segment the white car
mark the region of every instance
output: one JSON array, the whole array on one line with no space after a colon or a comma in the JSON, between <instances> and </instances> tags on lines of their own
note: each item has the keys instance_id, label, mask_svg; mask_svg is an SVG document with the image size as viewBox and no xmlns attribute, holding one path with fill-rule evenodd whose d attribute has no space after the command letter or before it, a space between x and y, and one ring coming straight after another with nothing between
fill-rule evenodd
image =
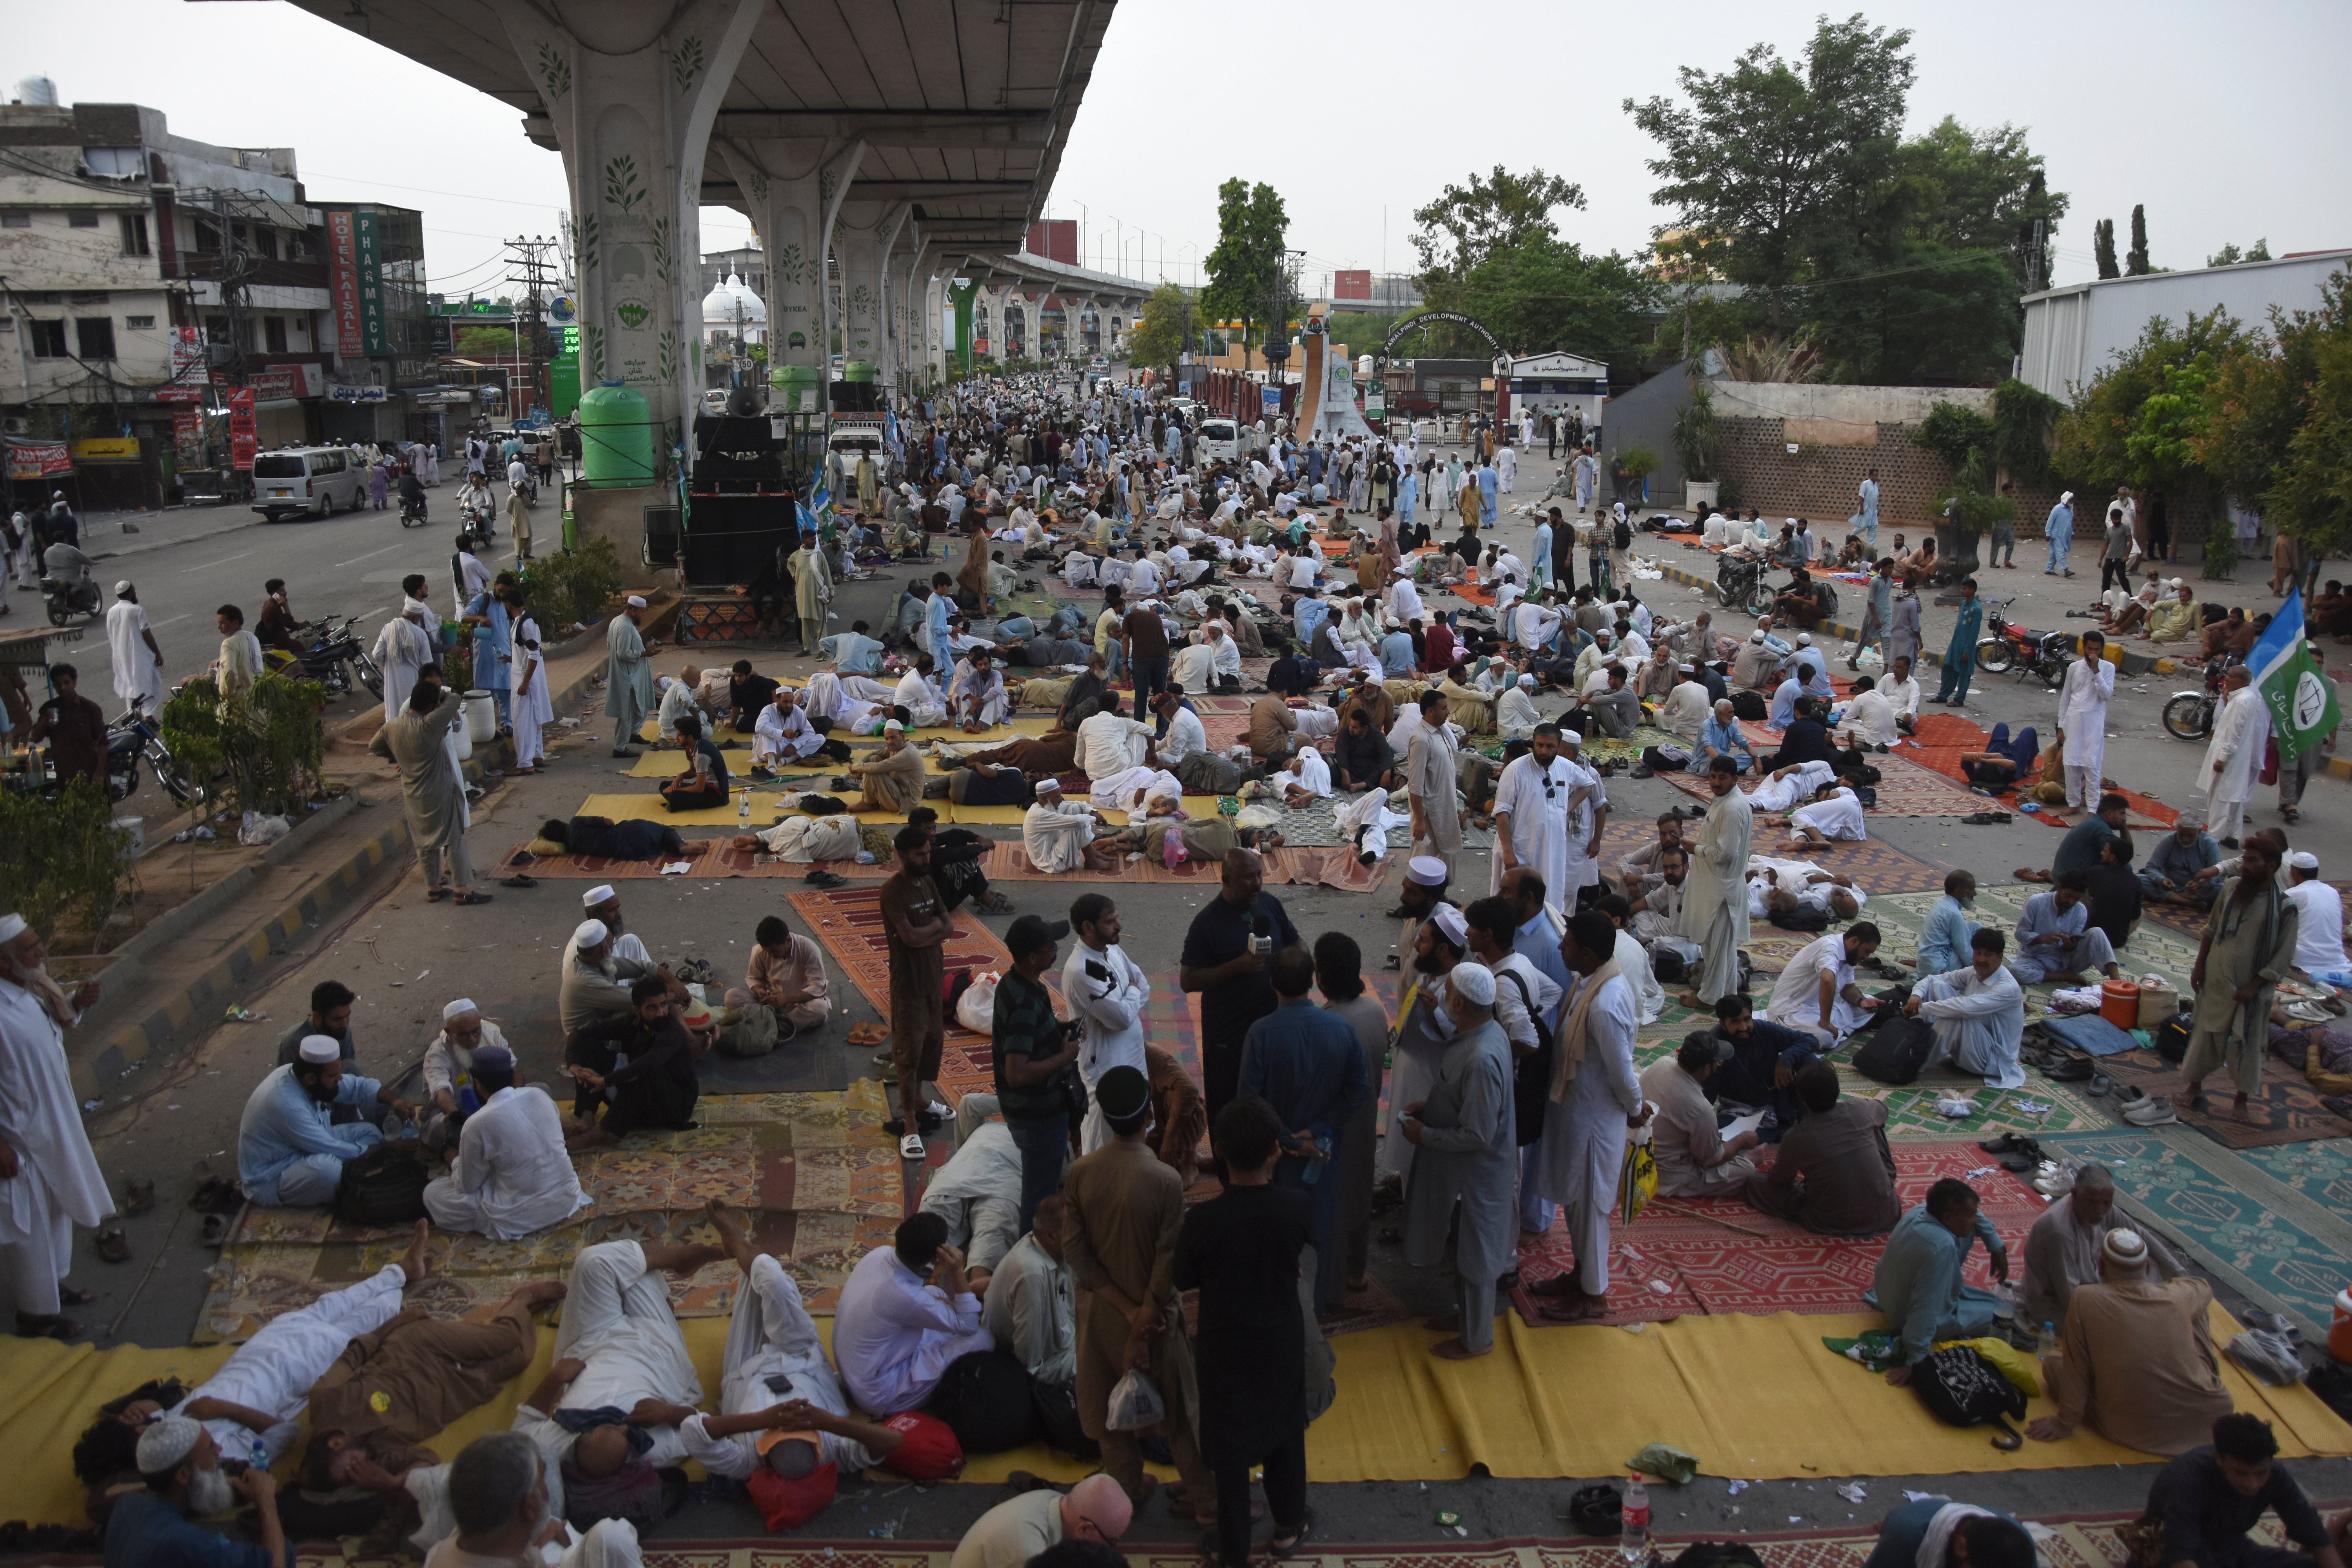
<instances>
[{"instance_id":1,"label":"white car","mask_svg":"<svg viewBox=\"0 0 2352 1568\"><path fill-rule=\"evenodd\" d=\"M1195 446L1196 457L1200 462L1237 461L1242 452L1240 431L1234 421L1224 417L1213 417L1202 421Z\"/></svg>"}]
</instances>

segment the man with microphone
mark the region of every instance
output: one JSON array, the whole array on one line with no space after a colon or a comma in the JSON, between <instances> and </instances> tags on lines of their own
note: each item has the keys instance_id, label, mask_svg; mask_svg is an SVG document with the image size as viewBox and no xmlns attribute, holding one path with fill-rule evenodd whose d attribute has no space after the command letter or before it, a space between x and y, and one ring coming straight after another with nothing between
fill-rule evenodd
<instances>
[{"instance_id":1,"label":"man with microphone","mask_svg":"<svg viewBox=\"0 0 2352 1568\"><path fill-rule=\"evenodd\" d=\"M1270 979L1270 962L1275 952L1300 943L1301 938L1280 901L1263 890L1263 870L1256 852L1235 847L1223 858L1220 894L1195 915L1180 956L1180 986L1185 993L1202 992L1202 1040L1204 1097L1209 1122L1237 1093L1244 1041L1252 1024L1274 1012L1278 1001Z\"/></svg>"}]
</instances>

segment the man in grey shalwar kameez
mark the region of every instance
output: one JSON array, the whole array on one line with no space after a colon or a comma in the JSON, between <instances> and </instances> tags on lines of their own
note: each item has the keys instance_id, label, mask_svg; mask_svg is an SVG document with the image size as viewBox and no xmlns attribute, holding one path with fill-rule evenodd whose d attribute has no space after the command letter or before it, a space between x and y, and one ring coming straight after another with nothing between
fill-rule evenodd
<instances>
[{"instance_id":1,"label":"man in grey shalwar kameez","mask_svg":"<svg viewBox=\"0 0 2352 1568\"><path fill-rule=\"evenodd\" d=\"M441 894L442 859L446 854L457 904L489 902L490 895L475 890L466 843L467 806L462 776L446 742L456 727L465 721L461 699L435 681L420 681L411 694L408 710L382 727L369 745L371 753L392 761L399 767L409 828L424 875L428 899L438 900Z\"/></svg>"},{"instance_id":2,"label":"man in grey shalwar kameez","mask_svg":"<svg viewBox=\"0 0 2352 1568\"><path fill-rule=\"evenodd\" d=\"M642 721L656 710L656 699L646 644L637 629L647 605L645 599L635 595L628 596L623 615L614 616L608 627L607 714L614 719L613 754L618 758L640 755L635 744Z\"/></svg>"},{"instance_id":3,"label":"man in grey shalwar kameez","mask_svg":"<svg viewBox=\"0 0 2352 1568\"><path fill-rule=\"evenodd\" d=\"M1417 1149L1406 1186L1403 1226L1407 1260L1424 1268L1444 1258L1450 1231L1454 1234L1458 1313L1428 1323L1432 1329L1458 1328L1458 1335L1432 1346L1432 1354L1452 1361L1483 1355L1493 1350L1496 1280L1515 1265L1517 1154L1513 1123L1512 1070L1507 1039L1493 1016L1496 977L1482 964L1455 966L1448 978L1447 1006L1456 1028L1427 1099L1403 1107L1403 1134Z\"/></svg>"},{"instance_id":4,"label":"man in grey shalwar kameez","mask_svg":"<svg viewBox=\"0 0 2352 1568\"><path fill-rule=\"evenodd\" d=\"M2181 1110L2201 1107L2203 1080L2217 1068L2227 1067L2236 1089L2235 1111L2242 1120L2249 1097L2260 1085L2263 1053L2269 1038L2269 1016L2276 985L2291 968L2298 942L2300 907L2284 895L2276 879L2281 860L2276 842L2258 834L2245 839L2237 877L2226 885L2210 910L2190 983L2196 998L2183 1068L2184 1084L2174 1103Z\"/></svg>"},{"instance_id":5,"label":"man in grey shalwar kameez","mask_svg":"<svg viewBox=\"0 0 2352 1568\"><path fill-rule=\"evenodd\" d=\"M1457 749L1447 725L1447 700L1433 689L1421 702L1422 721L1411 739L1406 767L1414 849L1444 861L1449 876L1454 871L1463 843L1457 793Z\"/></svg>"},{"instance_id":6,"label":"man in grey shalwar kameez","mask_svg":"<svg viewBox=\"0 0 2352 1568\"><path fill-rule=\"evenodd\" d=\"M1753 808L1747 796L1737 789L1737 764L1730 757L1719 755L1711 761L1707 782L1716 797L1704 819L1686 877L1679 931L1683 940L1700 945L1706 956L1696 984L1696 1005L1708 1008L1738 987L1738 948L1749 940L1748 906L1746 879L1752 831Z\"/></svg>"}]
</instances>

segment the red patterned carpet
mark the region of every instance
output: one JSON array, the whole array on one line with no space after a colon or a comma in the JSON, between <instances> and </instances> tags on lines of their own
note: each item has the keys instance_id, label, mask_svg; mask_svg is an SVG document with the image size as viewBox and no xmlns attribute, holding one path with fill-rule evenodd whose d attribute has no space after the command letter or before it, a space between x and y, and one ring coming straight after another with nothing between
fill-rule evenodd
<instances>
[{"instance_id":1,"label":"red patterned carpet","mask_svg":"<svg viewBox=\"0 0 2352 1568\"><path fill-rule=\"evenodd\" d=\"M1839 1239L1816 1236L1791 1223L1760 1214L1734 1197L1661 1200L1632 1226L1613 1226L1609 1321L1661 1321L1688 1314L1834 1314L1867 1310L1861 1294L1870 1287L1885 1238ZM1972 1176L1994 1162L1971 1142L1904 1141L1893 1142L1900 1195L1906 1205L1922 1202L1934 1181L1949 1175L1969 1181L2021 1268L2023 1237L2045 1204L2022 1180L2002 1170ZM1573 1245L1558 1218L1539 1242L1521 1247L1522 1286L1511 1300L1529 1326L1554 1327L1525 1288L1564 1271L1573 1265ZM1968 1279L1979 1286L1990 1282L1981 1247L1971 1256Z\"/></svg>"},{"instance_id":2,"label":"red patterned carpet","mask_svg":"<svg viewBox=\"0 0 2352 1568\"><path fill-rule=\"evenodd\" d=\"M1882 773L1872 815L1916 817L1962 817L2000 805L1931 770L1891 752L1874 758ZM1701 777L1675 770L1656 776L1702 802L1711 798ZM1759 744L1759 758L1767 754Z\"/></svg>"}]
</instances>

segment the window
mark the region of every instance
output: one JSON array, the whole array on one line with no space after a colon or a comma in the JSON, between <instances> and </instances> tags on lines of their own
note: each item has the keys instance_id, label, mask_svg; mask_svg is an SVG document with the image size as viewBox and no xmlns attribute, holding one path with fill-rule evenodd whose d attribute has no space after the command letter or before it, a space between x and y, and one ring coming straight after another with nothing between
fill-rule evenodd
<instances>
[{"instance_id":1,"label":"window","mask_svg":"<svg viewBox=\"0 0 2352 1568\"><path fill-rule=\"evenodd\" d=\"M0 228L28 229L32 225L32 216L29 212L12 211L0 214Z\"/></svg>"},{"instance_id":2,"label":"window","mask_svg":"<svg viewBox=\"0 0 2352 1568\"><path fill-rule=\"evenodd\" d=\"M33 320L29 321L31 354L36 358L67 358L66 337L66 323L61 320Z\"/></svg>"},{"instance_id":3,"label":"window","mask_svg":"<svg viewBox=\"0 0 2352 1568\"><path fill-rule=\"evenodd\" d=\"M122 214L119 216L121 234L121 254L126 257L147 257L152 253L146 214Z\"/></svg>"},{"instance_id":4,"label":"window","mask_svg":"<svg viewBox=\"0 0 2352 1568\"><path fill-rule=\"evenodd\" d=\"M219 227L211 220L199 216L193 220L194 247L198 254L217 254L222 248Z\"/></svg>"},{"instance_id":5,"label":"window","mask_svg":"<svg viewBox=\"0 0 2352 1568\"><path fill-rule=\"evenodd\" d=\"M111 318L79 318L75 321L79 355L82 360L112 360L115 356L114 325Z\"/></svg>"},{"instance_id":6,"label":"window","mask_svg":"<svg viewBox=\"0 0 2352 1568\"><path fill-rule=\"evenodd\" d=\"M93 212L71 211L67 215L69 226L77 228L96 228L99 225L99 215Z\"/></svg>"},{"instance_id":7,"label":"window","mask_svg":"<svg viewBox=\"0 0 2352 1568\"><path fill-rule=\"evenodd\" d=\"M284 317L272 315L263 318L264 347L267 352L282 353L288 351L286 326Z\"/></svg>"},{"instance_id":8,"label":"window","mask_svg":"<svg viewBox=\"0 0 2352 1568\"><path fill-rule=\"evenodd\" d=\"M127 330L135 331L152 331L155 326L155 317L152 315L129 315L124 318L124 325Z\"/></svg>"},{"instance_id":9,"label":"window","mask_svg":"<svg viewBox=\"0 0 2352 1568\"><path fill-rule=\"evenodd\" d=\"M142 151L138 147L85 147L82 160L91 174L102 177L129 179L141 177L146 171Z\"/></svg>"}]
</instances>

